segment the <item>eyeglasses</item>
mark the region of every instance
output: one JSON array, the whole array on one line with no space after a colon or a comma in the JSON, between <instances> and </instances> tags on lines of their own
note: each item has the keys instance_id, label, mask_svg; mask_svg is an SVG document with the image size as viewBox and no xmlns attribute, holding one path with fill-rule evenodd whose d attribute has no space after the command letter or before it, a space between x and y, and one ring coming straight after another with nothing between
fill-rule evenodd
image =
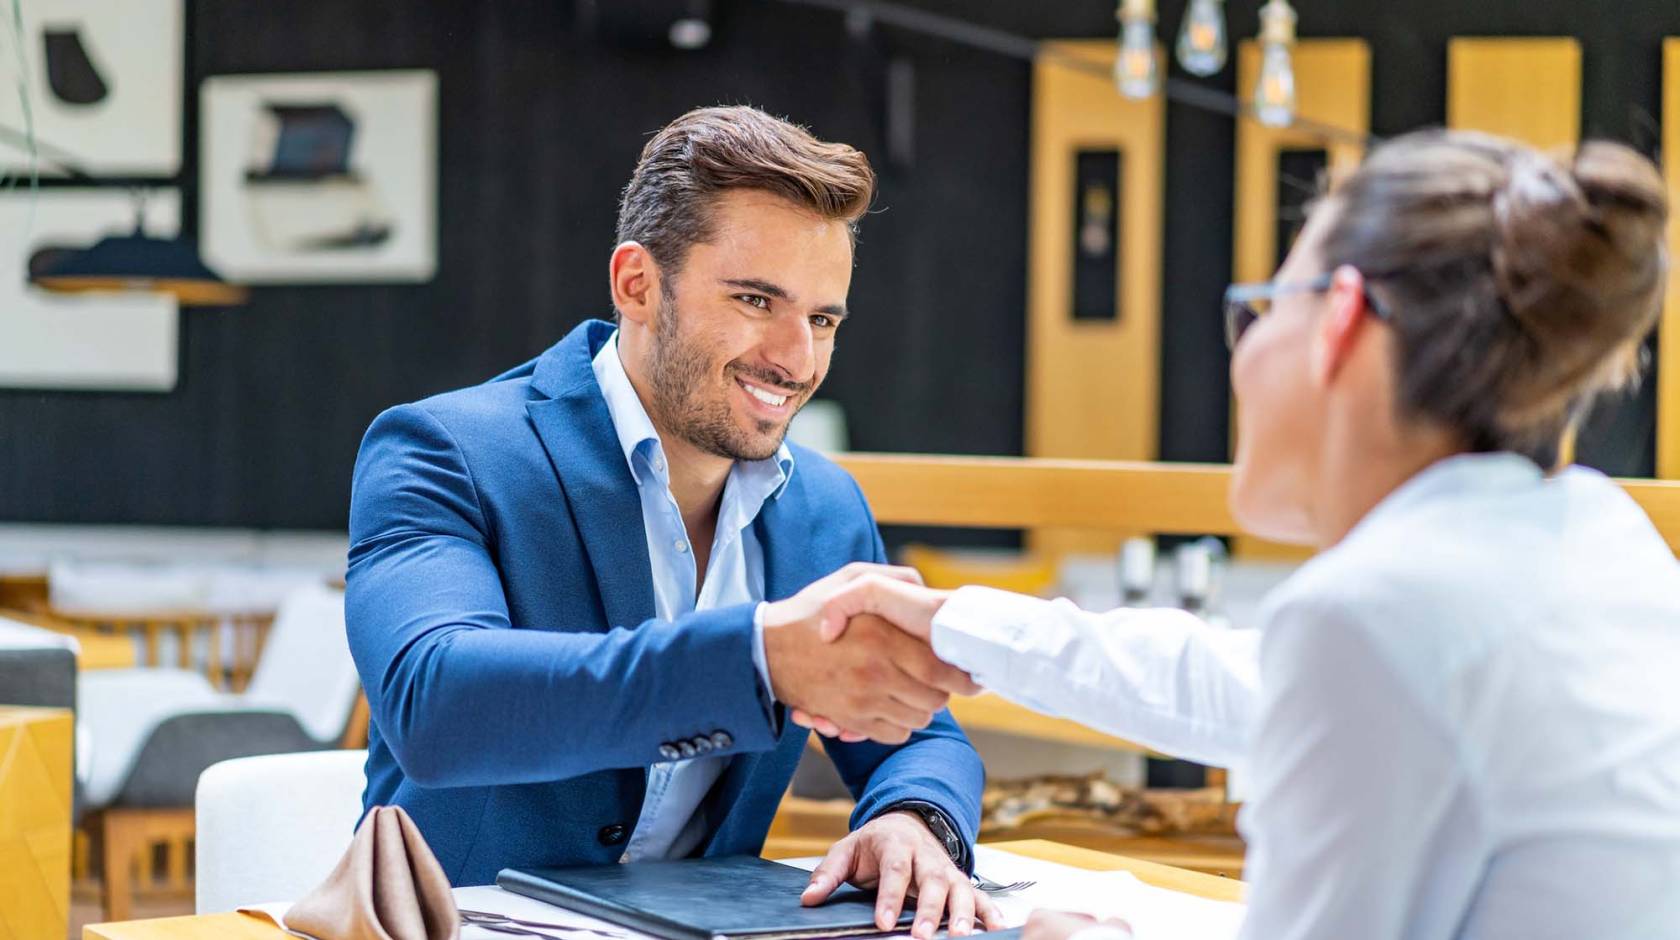
<instances>
[{"instance_id":1,"label":"eyeglasses","mask_svg":"<svg viewBox=\"0 0 1680 940\"><path fill-rule=\"evenodd\" d=\"M1238 343L1249 328L1262 317L1269 314L1277 297L1296 293L1324 293L1333 285L1333 275L1328 273L1310 280L1294 282L1239 283L1230 285L1225 292L1223 301L1227 349L1234 351ZM1367 287L1363 292L1366 309L1379 319L1386 321L1390 319L1390 313L1386 305L1373 296Z\"/></svg>"}]
</instances>

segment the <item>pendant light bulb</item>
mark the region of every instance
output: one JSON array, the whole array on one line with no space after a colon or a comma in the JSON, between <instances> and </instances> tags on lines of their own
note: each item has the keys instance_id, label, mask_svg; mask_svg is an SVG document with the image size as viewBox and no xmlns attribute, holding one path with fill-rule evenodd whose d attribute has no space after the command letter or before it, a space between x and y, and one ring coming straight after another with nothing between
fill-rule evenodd
<instances>
[{"instance_id":1,"label":"pendant light bulb","mask_svg":"<svg viewBox=\"0 0 1680 940\"><path fill-rule=\"evenodd\" d=\"M1292 123L1295 115L1296 97L1291 51L1295 41L1296 14L1286 0L1268 0L1260 12L1262 26L1260 36L1262 55L1260 74L1254 93L1254 106L1256 117L1264 126L1285 127Z\"/></svg>"},{"instance_id":2,"label":"pendant light bulb","mask_svg":"<svg viewBox=\"0 0 1680 940\"><path fill-rule=\"evenodd\" d=\"M1227 58L1227 32L1223 0L1192 0L1183 19L1176 50L1178 61L1186 71L1198 76L1210 76L1222 70Z\"/></svg>"},{"instance_id":3,"label":"pendant light bulb","mask_svg":"<svg viewBox=\"0 0 1680 940\"><path fill-rule=\"evenodd\" d=\"M1114 76L1119 92L1127 98L1142 99L1153 95L1159 90L1159 65L1157 60L1154 30L1155 14L1154 0L1123 0L1116 14L1120 24L1120 45L1114 68Z\"/></svg>"}]
</instances>

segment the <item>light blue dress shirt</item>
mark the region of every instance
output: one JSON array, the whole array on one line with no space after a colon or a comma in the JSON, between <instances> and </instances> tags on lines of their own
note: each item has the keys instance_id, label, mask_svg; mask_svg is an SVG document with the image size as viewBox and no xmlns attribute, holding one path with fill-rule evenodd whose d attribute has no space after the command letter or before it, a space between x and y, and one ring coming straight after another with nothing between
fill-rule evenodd
<instances>
[{"instance_id":1,"label":"light blue dress shirt","mask_svg":"<svg viewBox=\"0 0 1680 940\"><path fill-rule=\"evenodd\" d=\"M694 611L760 601L755 621L754 660L769 701L771 689L763 642L764 571L762 550L752 525L765 501L778 497L792 474L794 460L785 443L773 459L735 462L725 483L704 583L697 588L696 565L679 507L669 488L669 469L660 438L620 360L616 333L598 352L592 363L620 444L639 492L658 619L669 621ZM708 827L699 806L726 766L727 757L700 756L651 766L642 810L621 862L687 857L702 844Z\"/></svg>"}]
</instances>

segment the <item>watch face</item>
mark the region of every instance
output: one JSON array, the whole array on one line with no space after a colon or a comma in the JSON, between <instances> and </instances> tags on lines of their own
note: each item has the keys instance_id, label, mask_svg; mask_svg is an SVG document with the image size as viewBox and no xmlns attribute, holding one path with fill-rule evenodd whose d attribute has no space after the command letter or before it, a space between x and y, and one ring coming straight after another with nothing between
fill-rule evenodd
<instances>
[{"instance_id":1,"label":"watch face","mask_svg":"<svg viewBox=\"0 0 1680 940\"><path fill-rule=\"evenodd\" d=\"M946 824L944 819L936 814L929 814L929 825L933 832L944 842L948 845L954 840L954 834Z\"/></svg>"},{"instance_id":2,"label":"watch face","mask_svg":"<svg viewBox=\"0 0 1680 940\"><path fill-rule=\"evenodd\" d=\"M954 860L960 857L960 841L940 814L930 811L925 811L922 815L930 829L936 837L940 839L947 853L951 855Z\"/></svg>"}]
</instances>

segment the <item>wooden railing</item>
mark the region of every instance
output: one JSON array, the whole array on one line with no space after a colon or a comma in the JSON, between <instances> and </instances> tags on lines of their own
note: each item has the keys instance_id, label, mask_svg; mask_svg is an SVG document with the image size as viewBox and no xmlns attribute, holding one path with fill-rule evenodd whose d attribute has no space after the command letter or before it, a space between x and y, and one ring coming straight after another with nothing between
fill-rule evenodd
<instances>
[{"instance_id":1,"label":"wooden railing","mask_svg":"<svg viewBox=\"0 0 1680 940\"><path fill-rule=\"evenodd\" d=\"M1226 503L1232 470L1228 465L853 453L838 456L838 462L858 480L880 524L992 528L1063 527L1173 534L1241 535ZM1680 553L1680 481L1617 480L1650 517L1671 547Z\"/></svg>"}]
</instances>

